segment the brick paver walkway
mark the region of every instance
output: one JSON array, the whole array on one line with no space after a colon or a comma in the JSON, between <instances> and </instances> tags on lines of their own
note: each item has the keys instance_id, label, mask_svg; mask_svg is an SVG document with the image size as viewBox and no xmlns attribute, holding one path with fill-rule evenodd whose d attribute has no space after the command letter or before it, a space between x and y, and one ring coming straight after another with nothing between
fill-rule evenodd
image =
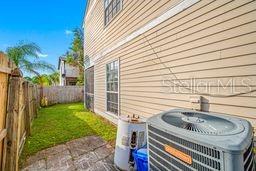
<instances>
[{"instance_id":1,"label":"brick paver walkway","mask_svg":"<svg viewBox=\"0 0 256 171\"><path fill-rule=\"evenodd\" d=\"M39 152L35 155L30 157L26 163L26 167L21 171L75 171L73 170L82 171L107 171L118 170L114 166L113 162L114 152L113 147L106 143L102 138L95 136L90 136L71 141L64 144L53 147Z\"/></svg>"}]
</instances>

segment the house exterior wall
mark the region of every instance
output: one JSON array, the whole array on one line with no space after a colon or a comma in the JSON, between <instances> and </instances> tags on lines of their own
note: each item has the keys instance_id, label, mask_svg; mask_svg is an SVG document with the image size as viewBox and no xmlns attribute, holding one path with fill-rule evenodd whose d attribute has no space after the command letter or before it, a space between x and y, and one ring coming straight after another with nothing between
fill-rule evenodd
<instances>
[{"instance_id":1,"label":"house exterior wall","mask_svg":"<svg viewBox=\"0 0 256 171\"><path fill-rule=\"evenodd\" d=\"M77 67L72 66L66 63L65 62L66 76L67 77L78 77L79 75L79 68Z\"/></svg>"},{"instance_id":2,"label":"house exterior wall","mask_svg":"<svg viewBox=\"0 0 256 171\"><path fill-rule=\"evenodd\" d=\"M192 3L188 8L182 10L175 8L183 0L175 0L137 1L123 0L123 9L108 25L104 27L104 9L103 0L95 0L90 2L85 19L85 55L89 56L91 63L94 67L94 111L113 120L114 116L106 113L106 64L118 58L120 64L119 107L121 115L130 114L137 114L143 117L149 117L160 112L176 108L191 108L190 96L197 94L202 95L202 111L222 113L247 119L256 127L256 76L256 1L242 0L237 1L227 0L218 1L210 0L187 0L186 3ZM161 16L168 12L173 7L173 15L165 20L161 20ZM151 28L153 21L157 22L158 18L161 22ZM188 89L183 86L189 85Z\"/></svg>"},{"instance_id":3,"label":"house exterior wall","mask_svg":"<svg viewBox=\"0 0 256 171\"><path fill-rule=\"evenodd\" d=\"M79 69L76 67L72 66L68 64L63 60L61 60L60 65L60 70L59 68L60 76L60 86L71 85L68 83L73 82L71 83L76 82L76 80L79 75Z\"/></svg>"}]
</instances>

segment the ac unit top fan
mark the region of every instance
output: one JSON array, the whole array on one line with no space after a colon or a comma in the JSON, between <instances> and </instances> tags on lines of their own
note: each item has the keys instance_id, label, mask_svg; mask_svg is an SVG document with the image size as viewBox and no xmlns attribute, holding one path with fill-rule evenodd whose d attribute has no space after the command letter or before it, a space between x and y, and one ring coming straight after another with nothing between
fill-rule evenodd
<instances>
[{"instance_id":1,"label":"ac unit top fan","mask_svg":"<svg viewBox=\"0 0 256 171\"><path fill-rule=\"evenodd\" d=\"M218 117L212 115L208 115L196 112L197 111L189 112L183 112L177 111L179 112L171 112L167 113L162 116L163 121L164 121L169 124L177 127L180 128L198 133L204 134L221 135L225 135L232 134L240 132L244 130L244 127L231 119L224 118Z\"/></svg>"},{"instance_id":2,"label":"ac unit top fan","mask_svg":"<svg viewBox=\"0 0 256 171\"><path fill-rule=\"evenodd\" d=\"M255 169L253 159L253 130L251 124L246 120L220 114L216 113L198 112L198 111L179 109L175 109L169 111L163 112L148 119L147 124L149 152L150 170L213 170L238 171L247 170L251 171Z\"/></svg>"},{"instance_id":3,"label":"ac unit top fan","mask_svg":"<svg viewBox=\"0 0 256 171\"><path fill-rule=\"evenodd\" d=\"M251 124L246 120L233 117L229 117L218 113L212 113L202 112L191 110L175 109L165 112L161 113L150 118L149 118L147 123L150 125L154 125L169 132L173 132L175 134L180 134L181 136L185 136L192 140L206 141L213 145L216 145L216 143L224 148L230 148L239 150L242 146L245 147L249 143L244 140L251 141L247 138L252 137L253 131Z\"/></svg>"}]
</instances>

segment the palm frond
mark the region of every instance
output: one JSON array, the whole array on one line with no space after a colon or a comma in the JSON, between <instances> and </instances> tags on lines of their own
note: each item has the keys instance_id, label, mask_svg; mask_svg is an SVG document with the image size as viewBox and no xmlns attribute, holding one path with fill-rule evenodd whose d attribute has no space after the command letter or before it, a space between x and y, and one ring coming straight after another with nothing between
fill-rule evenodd
<instances>
[{"instance_id":1,"label":"palm frond","mask_svg":"<svg viewBox=\"0 0 256 171\"><path fill-rule=\"evenodd\" d=\"M32 67L35 69L40 69L46 71L50 71L54 72L56 70L54 65L48 63L44 61L35 61L32 63Z\"/></svg>"},{"instance_id":2,"label":"palm frond","mask_svg":"<svg viewBox=\"0 0 256 171\"><path fill-rule=\"evenodd\" d=\"M22 51L25 56L27 56L39 58L38 54L42 52L41 51L40 47L36 44L32 42L33 43L24 43L22 40L22 43L21 41L17 47L18 48Z\"/></svg>"},{"instance_id":3,"label":"palm frond","mask_svg":"<svg viewBox=\"0 0 256 171\"><path fill-rule=\"evenodd\" d=\"M24 59L25 56L24 55L22 51L18 48L14 47L9 47L11 48L7 48L6 53L7 51L7 57L13 61L16 65L18 67L19 67L20 61L20 60Z\"/></svg>"},{"instance_id":4,"label":"palm frond","mask_svg":"<svg viewBox=\"0 0 256 171\"><path fill-rule=\"evenodd\" d=\"M25 59L24 58L21 62L21 64L19 68L26 72L26 73L30 73L38 76L40 75L40 73L36 71L37 70L33 67L33 63Z\"/></svg>"},{"instance_id":5,"label":"palm frond","mask_svg":"<svg viewBox=\"0 0 256 171\"><path fill-rule=\"evenodd\" d=\"M20 43L15 46L11 47L8 47L6 51L7 53L7 55L16 65L18 67L20 66L22 61L26 59L26 57L30 57L39 58L38 54L41 53L41 50L39 46L34 43L26 43L22 41Z\"/></svg>"},{"instance_id":6,"label":"palm frond","mask_svg":"<svg viewBox=\"0 0 256 171\"><path fill-rule=\"evenodd\" d=\"M39 70L50 71L52 71L50 72L55 71L55 67L52 65L44 61L35 61L31 62L25 59L24 58L21 62L20 68L25 71L25 72L30 73L37 75L39 75L41 74L37 71Z\"/></svg>"}]
</instances>

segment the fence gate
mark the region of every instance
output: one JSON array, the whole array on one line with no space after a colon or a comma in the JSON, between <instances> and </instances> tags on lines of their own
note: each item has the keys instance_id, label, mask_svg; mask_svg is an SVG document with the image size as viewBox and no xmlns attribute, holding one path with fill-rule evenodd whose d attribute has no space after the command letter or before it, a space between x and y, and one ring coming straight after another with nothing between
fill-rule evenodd
<instances>
[{"instance_id":1,"label":"fence gate","mask_svg":"<svg viewBox=\"0 0 256 171\"><path fill-rule=\"evenodd\" d=\"M94 66L91 67L87 69L86 68L85 75L85 100L86 108L92 111L94 111Z\"/></svg>"}]
</instances>

